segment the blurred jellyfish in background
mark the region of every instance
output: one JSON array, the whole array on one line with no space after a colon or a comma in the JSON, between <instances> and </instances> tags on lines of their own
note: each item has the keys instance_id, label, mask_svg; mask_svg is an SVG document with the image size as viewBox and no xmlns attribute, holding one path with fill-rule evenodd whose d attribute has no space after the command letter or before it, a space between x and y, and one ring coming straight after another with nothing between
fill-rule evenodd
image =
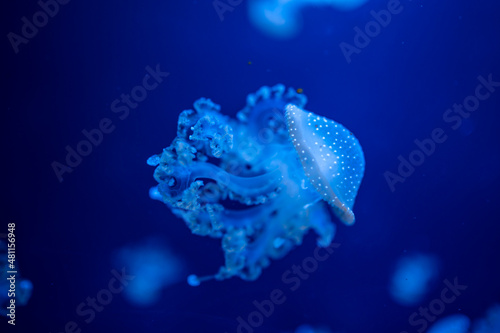
<instances>
[{"instance_id":1,"label":"blurred jellyfish in background","mask_svg":"<svg viewBox=\"0 0 500 333\"><path fill-rule=\"evenodd\" d=\"M0 315L6 316L8 312L7 308L8 304L12 298L9 295L10 283L7 279L10 274L6 273L10 270L9 268L7 244L4 240L0 240L0 307ZM31 296L33 288L32 281L22 278L19 273L19 269L16 269L17 272L15 282L15 295L16 307L26 305ZM17 259L16 261L16 267L17 265Z\"/></svg>"},{"instance_id":2,"label":"blurred jellyfish in background","mask_svg":"<svg viewBox=\"0 0 500 333\"><path fill-rule=\"evenodd\" d=\"M348 10L355 9L363 4L368 0L254 0L248 2L248 11L250 21L260 30L264 33L272 37L285 39L294 37L300 31L302 24L301 10L305 7L310 6L330 6L342 10Z\"/></svg>"},{"instance_id":3,"label":"blurred jellyfish in background","mask_svg":"<svg viewBox=\"0 0 500 333\"><path fill-rule=\"evenodd\" d=\"M328 329L324 327L314 327L310 325L305 324L300 326L293 332L296 333L330 333L332 332Z\"/></svg>"},{"instance_id":4,"label":"blurred jellyfish in background","mask_svg":"<svg viewBox=\"0 0 500 333\"><path fill-rule=\"evenodd\" d=\"M472 333L496 333L500 332L500 304L494 304L487 312L485 318L479 320L475 322L473 328Z\"/></svg>"},{"instance_id":5,"label":"blurred jellyfish in background","mask_svg":"<svg viewBox=\"0 0 500 333\"><path fill-rule=\"evenodd\" d=\"M318 326L306 324L302 324L294 330L290 332L291 331L286 331L282 333L332 333L332 331L325 326Z\"/></svg>"},{"instance_id":6,"label":"blurred jellyfish in background","mask_svg":"<svg viewBox=\"0 0 500 333\"><path fill-rule=\"evenodd\" d=\"M438 276L439 266L438 260L434 256L423 254L415 254L401 258L397 264L389 287L391 296L396 303L406 306L411 306L419 304L423 299L431 287L436 281Z\"/></svg>"},{"instance_id":7,"label":"blurred jellyfish in background","mask_svg":"<svg viewBox=\"0 0 500 333\"><path fill-rule=\"evenodd\" d=\"M437 321L428 331L428 333L467 333L470 325L470 320L467 316L460 314L456 314L454 315L448 316L444 318Z\"/></svg>"},{"instance_id":8,"label":"blurred jellyfish in background","mask_svg":"<svg viewBox=\"0 0 500 333\"><path fill-rule=\"evenodd\" d=\"M432 326L427 332L430 333L500 333L500 305L494 304L487 312L485 318L477 319L471 327L471 322L469 318L462 314L457 314L451 315L439 320L435 323Z\"/></svg>"},{"instance_id":9,"label":"blurred jellyfish in background","mask_svg":"<svg viewBox=\"0 0 500 333\"><path fill-rule=\"evenodd\" d=\"M136 276L124 291L125 298L132 303L139 306L148 306L153 304L160 298L162 290L170 285L184 279L181 277L183 270L181 261L175 256L163 245L164 241L154 238L136 244L122 247L116 251L114 260L116 265L120 267L126 267L130 274Z\"/></svg>"}]
</instances>

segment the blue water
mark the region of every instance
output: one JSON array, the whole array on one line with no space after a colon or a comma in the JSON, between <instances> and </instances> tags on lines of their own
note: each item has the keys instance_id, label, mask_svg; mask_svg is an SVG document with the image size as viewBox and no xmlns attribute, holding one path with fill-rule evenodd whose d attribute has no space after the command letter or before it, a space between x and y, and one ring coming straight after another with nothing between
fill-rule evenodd
<instances>
[{"instance_id":1,"label":"blue water","mask_svg":"<svg viewBox=\"0 0 500 333\"><path fill-rule=\"evenodd\" d=\"M363 30L374 19L370 12L386 9L390 1L371 0L347 10L319 3L299 9L302 24L294 34L285 37L264 31L249 19L250 0L243 0L220 18L211 1L115 1L67 2L35 33L22 37L23 16L30 22L41 7L34 1L9 2L2 11L3 45L3 79L2 163L4 191L0 234L7 233L7 224L15 222L16 262L22 277L31 281L34 290L26 305L16 307L15 327L0 316L1 332L301 332L425 332L433 322L451 315L465 315L473 323L488 317L488 310L500 301L500 228L498 224L500 172L500 62L500 5L492 1L402 1L391 21L346 59L340 43L355 45L356 27ZM157 184L147 159L169 145L176 135L178 115L203 96L221 105L222 113L232 117L245 106L247 95L265 85L272 86L279 82L308 96L307 110L341 123L355 134L363 148L367 168L353 207L357 223L348 227L331 216L338 229L333 242L339 245L312 273L288 283L282 275L314 254L317 237L311 232L284 258L272 261L257 280L251 282L235 277L222 281L207 281L195 288L186 283L189 274L212 275L224 262L220 239L196 236L165 204L150 199L148 191ZM431 256L434 264L411 266L406 287L419 286L417 302L402 303L390 291L402 259ZM411 324L412 313L440 302L445 305L433 319ZM120 101L122 95L145 83L151 88L139 103ZM449 303L442 302L442 291L455 281L464 286ZM68 164L67 151L79 146L89 154ZM96 127L102 133L90 147L80 144ZM465 100L474 111L447 111ZM141 283L115 278L124 269ZM107 304L88 305L97 296ZM267 304L274 299L273 307L259 310L259 304ZM470 332L498 332L494 328L482 330L471 328ZM12 43L12 32L25 40ZM421 149L414 141L428 143Z\"/></svg>"}]
</instances>

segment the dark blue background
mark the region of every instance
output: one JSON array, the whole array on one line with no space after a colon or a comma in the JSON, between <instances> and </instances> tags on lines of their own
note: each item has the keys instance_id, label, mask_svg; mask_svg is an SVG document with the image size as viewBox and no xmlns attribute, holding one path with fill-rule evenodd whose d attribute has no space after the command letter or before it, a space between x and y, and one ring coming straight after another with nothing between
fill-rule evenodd
<instances>
[{"instance_id":1,"label":"dark blue background","mask_svg":"<svg viewBox=\"0 0 500 333\"><path fill-rule=\"evenodd\" d=\"M499 6L495 1L401 1L405 9L348 64L340 51L339 42L352 42L355 28L371 20L370 11L386 8L387 1L371 1L354 11L342 12L326 6L304 10L304 29L298 37L284 41L272 39L253 28L247 18L246 0L220 21L210 1L80 1L72 0L15 55L6 37L2 45L3 84L2 95L2 229L11 221L17 222L18 261L24 276L34 281L34 293L27 307L17 309L18 332L62 332L67 321L75 320L85 332L235 332L237 316L247 316L254 308L251 301L266 299L274 288L288 289L281 281L281 273L313 253L315 238L312 234L284 259L273 262L256 282L245 282L237 278L190 288L184 281L165 290L160 303L150 308L135 308L119 296L87 326L74 312L78 304L108 285L113 267L111 256L115 248L160 234L192 273L211 274L223 263L219 240L196 236L165 206L148 198L148 190L155 182L145 159L170 144L175 135L177 115L199 97L207 97L222 105L223 112L232 116L244 106L246 95L262 86L280 83L302 89L309 99L307 109L340 122L354 132L362 144L366 159L366 172L354 209L357 221L353 228L340 225L335 241L342 245L295 293L287 292L287 300L256 332L290 331L302 323L324 324L340 332L414 332L407 319L416 308L399 307L390 299L387 288L394 264L403 254L418 251L437 254L441 261L440 279L457 277L470 288L446 309L445 314L461 312L477 319L494 302L500 300L499 236L500 110L500 89L484 102L464 126L455 132L441 119L445 110L474 92L479 74L500 81ZM95 128L105 116L112 119L117 128L60 184L50 165L55 160L64 162L66 145L75 146L82 138L81 130ZM413 140L426 138L435 127L442 127L450 137L392 194L383 176L385 171L397 172L398 155L407 156L415 147ZM122 122L110 110L111 102L141 82L147 66L159 65L171 75ZM3 34L21 31L21 16L30 16L40 9L34 0L4 3L1 23ZM435 286L425 303L439 295L441 285Z\"/></svg>"}]
</instances>

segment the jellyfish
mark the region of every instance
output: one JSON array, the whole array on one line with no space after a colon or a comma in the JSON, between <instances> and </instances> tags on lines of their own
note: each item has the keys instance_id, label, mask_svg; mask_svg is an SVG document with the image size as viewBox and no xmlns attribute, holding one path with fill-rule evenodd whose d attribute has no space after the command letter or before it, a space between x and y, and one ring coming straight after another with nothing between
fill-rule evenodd
<instances>
[{"instance_id":1,"label":"jellyfish","mask_svg":"<svg viewBox=\"0 0 500 333\"><path fill-rule=\"evenodd\" d=\"M250 21L261 31L272 37L283 39L294 37L300 30L302 23L301 16L301 12L304 7L311 6L331 6L341 10L349 10L357 8L366 2L366 0L252 0L248 2L248 10Z\"/></svg>"},{"instance_id":2,"label":"jellyfish","mask_svg":"<svg viewBox=\"0 0 500 333\"><path fill-rule=\"evenodd\" d=\"M438 276L438 270L439 264L438 260L435 256L428 254L418 253L401 258L398 262L396 269L392 277L390 288L390 293L393 299L398 303L405 306L413 306L421 302Z\"/></svg>"},{"instance_id":3,"label":"jellyfish","mask_svg":"<svg viewBox=\"0 0 500 333\"><path fill-rule=\"evenodd\" d=\"M474 323L472 333L493 333L500 332L500 304L493 304L488 310L484 318L479 319Z\"/></svg>"},{"instance_id":4,"label":"jellyfish","mask_svg":"<svg viewBox=\"0 0 500 333\"><path fill-rule=\"evenodd\" d=\"M328 206L339 221L351 226L355 220L352 209L364 172L365 163L362 148L353 133L339 123L305 110L306 96L279 84L272 87L264 86L254 93L248 95L245 107L237 113L236 120L220 113L220 106L205 98L195 101L193 109L183 111L179 117L176 137L170 146L148 159L148 164L155 167L154 177L158 184L150 190L150 197L163 202L170 207L173 213L183 219L194 234L221 239L226 264L215 274L203 277L192 275L188 277L189 284L195 286L209 279L221 280L237 276L245 280L256 280L271 260L283 257L295 246L301 244L304 235L311 229L317 233L319 246L326 247L331 243L336 229L328 211Z\"/></svg>"},{"instance_id":5,"label":"jellyfish","mask_svg":"<svg viewBox=\"0 0 500 333\"><path fill-rule=\"evenodd\" d=\"M11 299L15 299L16 306L25 306L30 298L33 290L33 285L31 281L22 277L21 276L18 269L15 280L15 292L13 293L9 293L10 283L8 279L10 275L9 271L12 271L9 269L8 254L8 247L6 242L0 239L0 304L1 306L0 315L7 316L9 312L8 313L7 307ZM11 294L13 298L9 295Z\"/></svg>"},{"instance_id":6,"label":"jellyfish","mask_svg":"<svg viewBox=\"0 0 500 333\"><path fill-rule=\"evenodd\" d=\"M159 298L161 291L179 280L179 276L183 269L181 261L167 249L160 238L152 237L139 243L122 247L117 250L114 256L114 260L117 265L128 267L128 270L134 277L125 290L125 298L130 302L138 306L149 306L155 303Z\"/></svg>"},{"instance_id":7,"label":"jellyfish","mask_svg":"<svg viewBox=\"0 0 500 333\"><path fill-rule=\"evenodd\" d=\"M305 324L296 328L296 330L292 333L331 333L331 332L328 328L322 327L317 327L306 324Z\"/></svg>"},{"instance_id":8,"label":"jellyfish","mask_svg":"<svg viewBox=\"0 0 500 333\"><path fill-rule=\"evenodd\" d=\"M470 319L466 316L462 314L454 314L456 315L451 315L439 320L435 323L432 326L427 333L468 333L470 325Z\"/></svg>"}]
</instances>

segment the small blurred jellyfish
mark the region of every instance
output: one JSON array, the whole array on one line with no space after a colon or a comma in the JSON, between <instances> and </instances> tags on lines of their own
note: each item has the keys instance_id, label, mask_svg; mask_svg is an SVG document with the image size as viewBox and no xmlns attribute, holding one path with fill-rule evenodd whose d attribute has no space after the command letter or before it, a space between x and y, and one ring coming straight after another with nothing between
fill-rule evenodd
<instances>
[{"instance_id":1,"label":"small blurred jellyfish","mask_svg":"<svg viewBox=\"0 0 500 333\"><path fill-rule=\"evenodd\" d=\"M328 5L343 10L349 10L354 9L365 3L368 0L253 0L248 2L248 10L250 21L259 29L263 32L272 37L284 39L294 37L300 30L302 23L302 19L300 11L307 6L324 6Z\"/></svg>"},{"instance_id":2,"label":"small blurred jellyfish","mask_svg":"<svg viewBox=\"0 0 500 333\"><path fill-rule=\"evenodd\" d=\"M156 238L152 238L135 245L125 246L116 251L114 260L116 265L124 267L135 277L130 283L124 291L125 298L135 305L142 306L148 306L153 304L160 298L162 289L182 279L181 275L183 270L181 261L165 248L162 241Z\"/></svg>"},{"instance_id":3,"label":"small blurred jellyfish","mask_svg":"<svg viewBox=\"0 0 500 333\"><path fill-rule=\"evenodd\" d=\"M33 288L33 285L31 281L21 277L19 273L16 274L15 285L15 297L14 294L9 295L10 283L7 279L11 275L8 273L9 269L7 243L1 240L0 241L0 307L0 315L6 316L8 312L7 307L11 299L15 299L16 303L16 307L26 305L31 296Z\"/></svg>"},{"instance_id":4,"label":"small blurred jellyfish","mask_svg":"<svg viewBox=\"0 0 500 333\"><path fill-rule=\"evenodd\" d=\"M496 333L500 332L500 304L495 304L488 310L486 315L484 319L477 320L474 325L473 333Z\"/></svg>"},{"instance_id":5,"label":"small blurred jellyfish","mask_svg":"<svg viewBox=\"0 0 500 333\"><path fill-rule=\"evenodd\" d=\"M467 316L460 314L451 315L439 320L429 329L427 333L500 333L500 305L494 304L487 312L485 318L482 318L475 321L471 328L471 321Z\"/></svg>"},{"instance_id":6,"label":"small blurred jellyfish","mask_svg":"<svg viewBox=\"0 0 500 333\"><path fill-rule=\"evenodd\" d=\"M460 314L454 314L456 315L451 315L439 320L431 326L427 333L467 333L470 325L470 320L467 316Z\"/></svg>"},{"instance_id":7,"label":"small blurred jellyfish","mask_svg":"<svg viewBox=\"0 0 500 333\"><path fill-rule=\"evenodd\" d=\"M15 283L15 296L16 306L25 306L28 302L31 297L33 289L33 285L31 281L23 278L19 279L19 275ZM9 294L8 289L9 291L10 286L8 282L3 283L3 280L0 284L0 304L1 306L0 311L0 315L7 316L8 312L7 308L8 304L12 298L8 296Z\"/></svg>"},{"instance_id":8,"label":"small blurred jellyfish","mask_svg":"<svg viewBox=\"0 0 500 333\"><path fill-rule=\"evenodd\" d=\"M312 326L307 324L303 324L295 329L292 333L332 333L329 329L324 327L320 327Z\"/></svg>"},{"instance_id":9,"label":"small blurred jellyfish","mask_svg":"<svg viewBox=\"0 0 500 333\"><path fill-rule=\"evenodd\" d=\"M331 333L331 331L323 327L313 327L309 325L302 325L296 329L294 333Z\"/></svg>"},{"instance_id":10,"label":"small blurred jellyfish","mask_svg":"<svg viewBox=\"0 0 500 333\"><path fill-rule=\"evenodd\" d=\"M434 282L435 282L438 276L438 260L433 256L422 254L416 254L402 258L398 261L390 286L390 293L394 301L405 306L411 306L419 304L425 296Z\"/></svg>"}]
</instances>

